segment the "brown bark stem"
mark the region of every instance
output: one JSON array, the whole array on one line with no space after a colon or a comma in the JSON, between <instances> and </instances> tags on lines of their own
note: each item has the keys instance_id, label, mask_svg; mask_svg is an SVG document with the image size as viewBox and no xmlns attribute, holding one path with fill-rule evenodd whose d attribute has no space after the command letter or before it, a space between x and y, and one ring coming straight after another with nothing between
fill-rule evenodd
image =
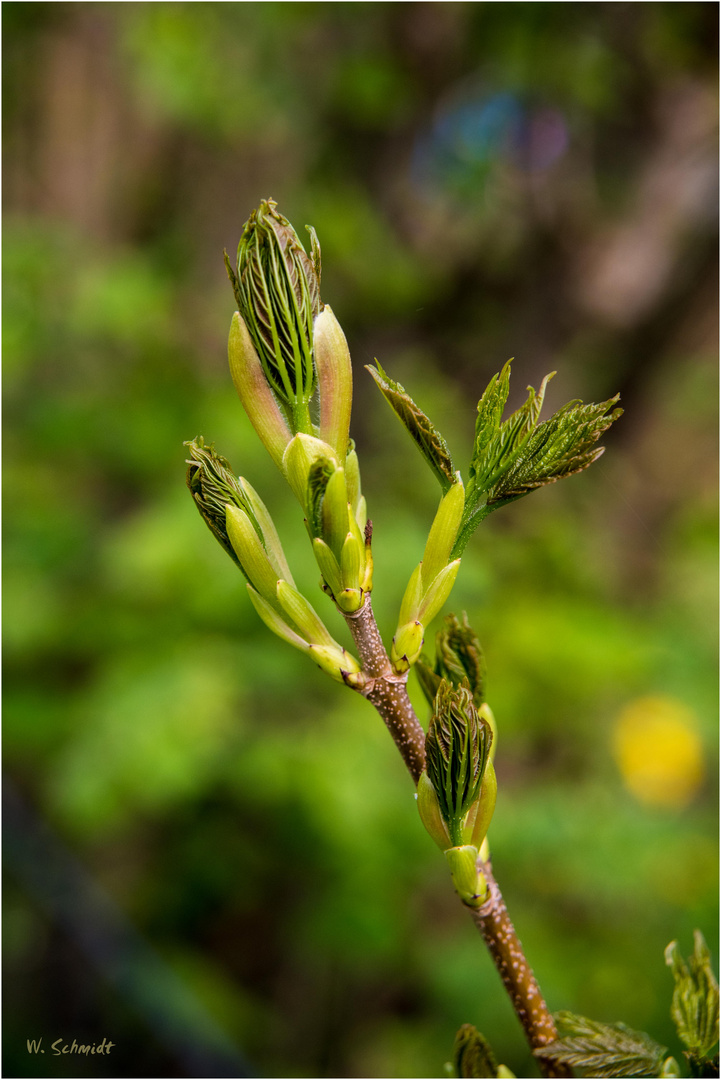
<instances>
[{"instance_id":1,"label":"brown bark stem","mask_svg":"<svg viewBox=\"0 0 721 1080\"><path fill-rule=\"evenodd\" d=\"M489 897L482 907L471 912L472 917L487 946L531 1046L535 1051L558 1038L557 1030L511 920L498 885L493 875L490 861L479 863L479 868L483 873L489 888ZM536 1057L539 1065L548 1077L569 1077L574 1074L564 1065L542 1057Z\"/></svg>"},{"instance_id":2,"label":"brown bark stem","mask_svg":"<svg viewBox=\"0 0 721 1080\"><path fill-rule=\"evenodd\" d=\"M425 766L425 735L408 697L407 688L408 671L400 675L394 671L382 642L372 610L370 595L367 595L361 610L345 616L355 642L366 680L359 692L372 703L384 721L416 785Z\"/></svg>"},{"instance_id":3,"label":"brown bark stem","mask_svg":"<svg viewBox=\"0 0 721 1080\"><path fill-rule=\"evenodd\" d=\"M344 615L356 645L366 681L358 691L374 705L392 736L416 785L425 765L425 734L408 697L407 684L408 672L398 676L394 671L381 639L368 595L361 610ZM482 907L472 913L473 920L482 935L532 1049L541 1048L557 1038L556 1027L528 962L492 872L490 862L478 864L488 883L490 896ZM562 1064L540 1057L538 1062L545 1075L551 1077L569 1077L573 1074Z\"/></svg>"}]
</instances>

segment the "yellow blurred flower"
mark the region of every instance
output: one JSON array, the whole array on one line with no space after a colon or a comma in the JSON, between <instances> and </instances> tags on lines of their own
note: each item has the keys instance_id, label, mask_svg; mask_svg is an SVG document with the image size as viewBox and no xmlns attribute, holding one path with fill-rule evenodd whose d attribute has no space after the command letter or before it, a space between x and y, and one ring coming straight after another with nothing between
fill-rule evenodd
<instances>
[{"instance_id":1,"label":"yellow blurred flower","mask_svg":"<svg viewBox=\"0 0 721 1080\"><path fill-rule=\"evenodd\" d=\"M648 696L634 700L621 711L615 722L613 736L615 757L627 788L639 801L649 805L680 809L689 804L700 786L703 776L702 744L698 735L695 715L683 702L669 696Z\"/></svg>"}]
</instances>

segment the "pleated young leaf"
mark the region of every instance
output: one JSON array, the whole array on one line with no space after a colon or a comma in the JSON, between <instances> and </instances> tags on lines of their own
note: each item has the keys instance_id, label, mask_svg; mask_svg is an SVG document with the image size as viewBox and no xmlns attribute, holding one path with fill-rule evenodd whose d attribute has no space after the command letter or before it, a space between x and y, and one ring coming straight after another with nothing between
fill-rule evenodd
<instances>
[{"instance_id":1,"label":"pleated young leaf","mask_svg":"<svg viewBox=\"0 0 721 1080\"><path fill-rule=\"evenodd\" d=\"M671 1012L679 1037L695 1057L706 1057L719 1040L719 986L712 968L710 952L700 931L696 930L694 934L694 952L686 964L683 959L677 942L671 942L665 951L666 964L672 969L675 984Z\"/></svg>"},{"instance_id":2,"label":"pleated young leaf","mask_svg":"<svg viewBox=\"0 0 721 1080\"><path fill-rule=\"evenodd\" d=\"M544 398L547 384L554 373L545 377L538 392L529 387L529 396L524 404L502 424L501 417L510 389L510 359L499 374L495 376L479 402L473 453L469 472L472 490L488 491L518 456L538 419Z\"/></svg>"},{"instance_id":3,"label":"pleated young leaf","mask_svg":"<svg viewBox=\"0 0 721 1080\"><path fill-rule=\"evenodd\" d=\"M377 368L367 364L367 369L374 378L382 393L413 439L424 458L436 476L445 494L455 480L455 471L449 450L443 437L426 415L416 404L400 384L391 379L376 360Z\"/></svg>"},{"instance_id":4,"label":"pleated young leaf","mask_svg":"<svg viewBox=\"0 0 721 1080\"><path fill-rule=\"evenodd\" d=\"M226 523L226 506L230 504L241 509L248 515L261 541L262 533L253 508L239 479L233 472L228 460L216 452L213 445L206 446L202 436L183 444L189 448L189 455L186 482L199 511L212 533L239 568L245 572L229 538Z\"/></svg>"},{"instance_id":5,"label":"pleated young leaf","mask_svg":"<svg viewBox=\"0 0 721 1080\"><path fill-rule=\"evenodd\" d=\"M445 679L453 686L458 686L467 678L476 708L480 707L485 699L485 661L481 645L464 612L462 622L452 613L444 619L444 625L436 636L436 654L433 667L423 654L416 663L416 673L427 700L432 705L441 679Z\"/></svg>"},{"instance_id":6,"label":"pleated young leaf","mask_svg":"<svg viewBox=\"0 0 721 1080\"><path fill-rule=\"evenodd\" d=\"M226 254L226 265L241 315L246 325L270 385L287 410L295 431L311 432L308 404L315 388L316 376L313 360L313 319L321 310L319 271L320 259L316 236L312 234L313 258L308 257L290 222L277 212L275 200L263 200L246 222L237 252L237 275L233 270Z\"/></svg>"},{"instance_id":7,"label":"pleated young leaf","mask_svg":"<svg viewBox=\"0 0 721 1080\"><path fill-rule=\"evenodd\" d=\"M472 1024L464 1024L457 1032L453 1049L453 1064L456 1078L497 1078L498 1066L492 1050L488 1042Z\"/></svg>"},{"instance_id":8,"label":"pleated young leaf","mask_svg":"<svg viewBox=\"0 0 721 1080\"><path fill-rule=\"evenodd\" d=\"M582 1069L589 1075L595 1077L651 1077L660 1075L668 1051L645 1033L632 1030L622 1023L606 1024L567 1012L561 1012L556 1017L559 1030L562 1034L560 1038L534 1051L534 1055Z\"/></svg>"},{"instance_id":9,"label":"pleated young leaf","mask_svg":"<svg viewBox=\"0 0 721 1080\"><path fill-rule=\"evenodd\" d=\"M529 395L525 403L505 421L500 420L509 390L510 360L498 375L494 376L479 402L473 455L470 467L463 518L452 553L455 558L462 553L474 530L489 513L541 487L585 469L603 453L603 448L596 446L598 439L622 413L622 409L614 407L619 395L599 404L584 405L578 401L571 401L546 421L538 423L547 384L553 373L545 377L538 392L529 387Z\"/></svg>"},{"instance_id":10,"label":"pleated young leaf","mask_svg":"<svg viewBox=\"0 0 721 1080\"><path fill-rule=\"evenodd\" d=\"M434 712L426 737L426 771L438 797L441 814L447 826L453 846L463 845L462 827L463 819L479 795L492 740L491 728L478 714L467 686L454 688L442 680L435 699Z\"/></svg>"}]
</instances>

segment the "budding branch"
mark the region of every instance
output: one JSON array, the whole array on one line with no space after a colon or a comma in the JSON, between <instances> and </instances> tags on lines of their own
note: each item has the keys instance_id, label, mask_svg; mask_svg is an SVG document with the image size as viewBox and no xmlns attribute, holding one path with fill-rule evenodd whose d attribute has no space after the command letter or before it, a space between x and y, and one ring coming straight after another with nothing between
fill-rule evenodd
<instances>
[{"instance_id":1,"label":"budding branch","mask_svg":"<svg viewBox=\"0 0 721 1080\"><path fill-rule=\"evenodd\" d=\"M385 723L416 786L425 766L425 734L407 694L407 672L399 676L394 670L380 637L369 594L360 609L345 616L356 646L366 680L357 690L372 703ZM488 860L478 864L489 886L489 898L482 907L472 912L473 921L482 935L506 989L532 1049L542 1048L557 1039L557 1030L523 950ZM573 1074L564 1065L539 1057L539 1063L547 1077L569 1077Z\"/></svg>"}]
</instances>

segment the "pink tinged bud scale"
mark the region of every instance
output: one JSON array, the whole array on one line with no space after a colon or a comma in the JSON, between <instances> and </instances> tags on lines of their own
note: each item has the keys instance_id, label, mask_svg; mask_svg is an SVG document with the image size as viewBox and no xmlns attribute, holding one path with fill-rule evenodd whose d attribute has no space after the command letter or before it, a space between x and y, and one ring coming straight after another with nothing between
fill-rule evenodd
<instances>
[{"instance_id":1,"label":"pink tinged bud scale","mask_svg":"<svg viewBox=\"0 0 721 1080\"><path fill-rule=\"evenodd\" d=\"M240 314L236 312L233 316L229 335L228 350L230 370L235 387L242 404L256 432L277 466L281 469L285 449L293 436L267 380L248 330Z\"/></svg>"},{"instance_id":2,"label":"pink tinged bud scale","mask_svg":"<svg viewBox=\"0 0 721 1080\"><path fill-rule=\"evenodd\" d=\"M320 396L319 434L322 439L334 448L340 460L344 461L348 448L350 419L352 402L352 368L347 342L342 329L329 305L325 305L314 321L314 356Z\"/></svg>"}]
</instances>

